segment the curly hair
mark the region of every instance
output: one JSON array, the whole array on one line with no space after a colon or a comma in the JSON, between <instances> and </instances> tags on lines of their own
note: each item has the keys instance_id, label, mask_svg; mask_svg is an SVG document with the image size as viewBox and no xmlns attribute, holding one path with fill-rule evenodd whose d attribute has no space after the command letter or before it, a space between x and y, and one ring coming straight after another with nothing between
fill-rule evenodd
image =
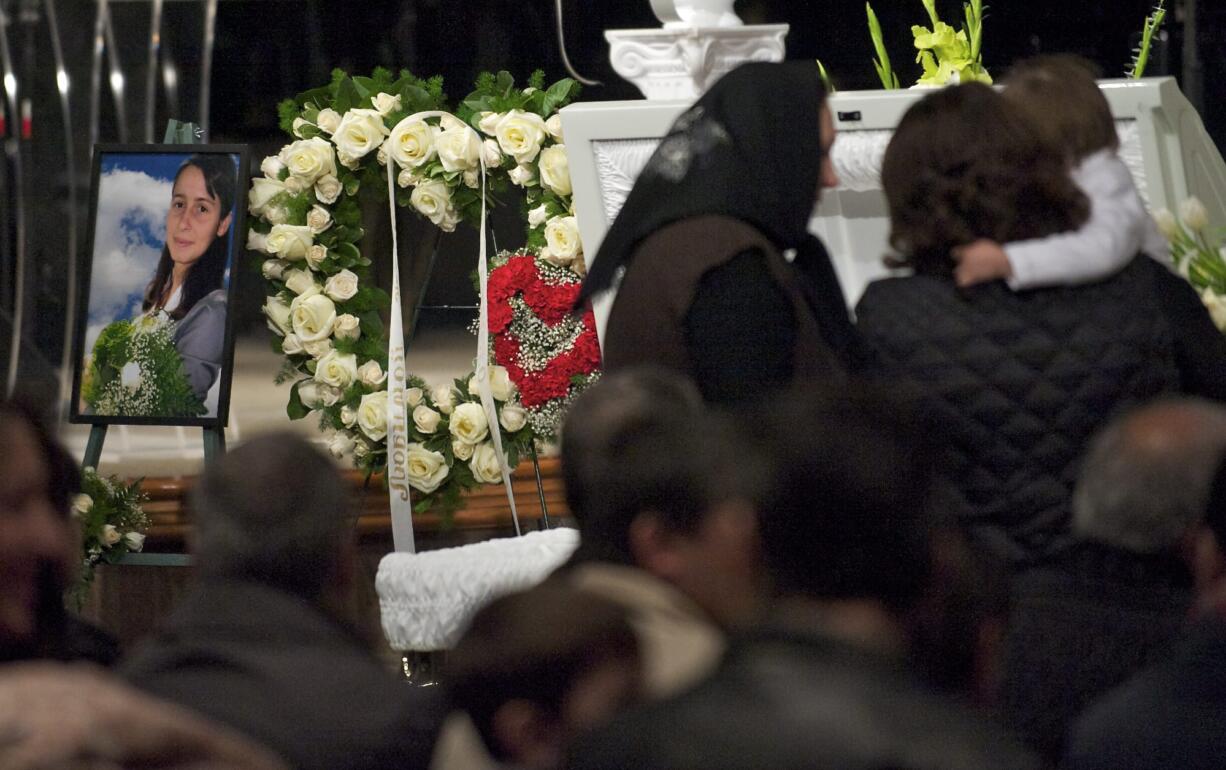
<instances>
[{"instance_id":1,"label":"curly hair","mask_svg":"<svg viewBox=\"0 0 1226 770\"><path fill-rule=\"evenodd\" d=\"M913 268L917 273L948 275L955 265L950 255L953 248L983 238L1001 243L1042 237L1081 226L1089 214L1089 201L1070 179L1065 154L1045 143L1025 115L986 85L971 83L940 90L923 98L908 110L900 122L886 151L881 178L889 207L891 223L890 243L902 256L891 264Z\"/></svg>"}]
</instances>

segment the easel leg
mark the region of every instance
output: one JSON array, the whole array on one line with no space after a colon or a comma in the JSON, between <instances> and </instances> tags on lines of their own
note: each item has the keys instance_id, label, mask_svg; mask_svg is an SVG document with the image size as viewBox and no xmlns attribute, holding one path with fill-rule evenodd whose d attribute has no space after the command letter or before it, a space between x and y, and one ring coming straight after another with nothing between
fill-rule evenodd
<instances>
[{"instance_id":1,"label":"easel leg","mask_svg":"<svg viewBox=\"0 0 1226 770\"><path fill-rule=\"evenodd\" d=\"M535 442L534 440L532 443L532 457L539 500L542 514L542 518L540 522L540 529L546 530L551 529L551 525L543 488L543 484Z\"/></svg>"},{"instance_id":2,"label":"easel leg","mask_svg":"<svg viewBox=\"0 0 1226 770\"><path fill-rule=\"evenodd\" d=\"M93 425L88 439L83 460L83 467L92 468L96 469L100 460L103 446L107 432L108 426L104 424L102 425Z\"/></svg>"},{"instance_id":3,"label":"easel leg","mask_svg":"<svg viewBox=\"0 0 1226 770\"><path fill-rule=\"evenodd\" d=\"M211 428L205 427L203 430L204 454L205 466L211 465L213 461L219 458L225 453L225 436L223 427Z\"/></svg>"}]
</instances>

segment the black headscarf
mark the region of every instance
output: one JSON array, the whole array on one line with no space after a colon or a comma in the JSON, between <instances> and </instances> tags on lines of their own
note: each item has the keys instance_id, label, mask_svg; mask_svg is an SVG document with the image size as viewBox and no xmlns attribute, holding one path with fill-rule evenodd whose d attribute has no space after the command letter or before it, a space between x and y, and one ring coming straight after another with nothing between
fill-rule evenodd
<instances>
[{"instance_id":1,"label":"black headscarf","mask_svg":"<svg viewBox=\"0 0 1226 770\"><path fill-rule=\"evenodd\" d=\"M820 181L823 154L820 138L820 114L826 95L814 62L744 63L721 79L676 121L649 161L603 241L581 290L580 303L612 286L619 268L628 267L640 242L664 226L695 215L720 214L739 219L757 227L781 252L791 249L797 253L793 265L809 280L801 282L827 344L847 360L855 337L838 279L823 244L807 231Z\"/></svg>"}]
</instances>

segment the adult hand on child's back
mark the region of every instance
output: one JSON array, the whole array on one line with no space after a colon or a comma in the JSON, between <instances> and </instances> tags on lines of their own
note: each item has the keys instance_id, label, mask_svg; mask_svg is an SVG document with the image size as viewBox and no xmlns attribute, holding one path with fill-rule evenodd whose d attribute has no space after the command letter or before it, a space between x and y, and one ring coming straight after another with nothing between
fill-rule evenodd
<instances>
[{"instance_id":1,"label":"adult hand on child's back","mask_svg":"<svg viewBox=\"0 0 1226 770\"><path fill-rule=\"evenodd\" d=\"M952 256L957 264L954 270L955 284L962 289L984 282L1012 277L1012 268L1008 258L1002 247L994 241L987 239L980 239L968 244L952 249Z\"/></svg>"}]
</instances>

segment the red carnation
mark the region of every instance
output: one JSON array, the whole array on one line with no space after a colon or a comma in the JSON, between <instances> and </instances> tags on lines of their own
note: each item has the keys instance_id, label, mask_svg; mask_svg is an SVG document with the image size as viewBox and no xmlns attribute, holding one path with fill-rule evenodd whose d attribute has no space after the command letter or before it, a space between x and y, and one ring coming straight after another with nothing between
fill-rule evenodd
<instances>
[{"instance_id":1,"label":"red carnation","mask_svg":"<svg viewBox=\"0 0 1226 770\"><path fill-rule=\"evenodd\" d=\"M488 317L489 329L491 333L497 333L501 332L507 328L511 322L513 317L513 310L506 300L496 301L492 296L489 298Z\"/></svg>"}]
</instances>

